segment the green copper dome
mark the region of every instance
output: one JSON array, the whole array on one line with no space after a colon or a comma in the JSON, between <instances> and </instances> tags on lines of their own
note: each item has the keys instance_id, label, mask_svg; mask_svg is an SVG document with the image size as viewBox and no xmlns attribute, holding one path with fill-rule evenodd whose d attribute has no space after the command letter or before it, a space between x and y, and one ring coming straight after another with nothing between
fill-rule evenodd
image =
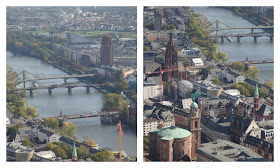
<instances>
[{"instance_id":1,"label":"green copper dome","mask_svg":"<svg viewBox=\"0 0 280 168\"><path fill-rule=\"evenodd\" d=\"M180 128L173 126L165 128L164 128L158 131L158 135L163 136L161 137L165 137L165 139L172 139L185 138L191 135L191 132L185 129Z\"/></svg>"},{"instance_id":2,"label":"green copper dome","mask_svg":"<svg viewBox=\"0 0 280 168\"><path fill-rule=\"evenodd\" d=\"M255 90L255 94L253 95L259 95L258 90L258 84L256 84Z\"/></svg>"},{"instance_id":3,"label":"green copper dome","mask_svg":"<svg viewBox=\"0 0 280 168\"><path fill-rule=\"evenodd\" d=\"M191 107L196 108L198 108L198 104L195 102L194 101L191 105Z\"/></svg>"}]
</instances>

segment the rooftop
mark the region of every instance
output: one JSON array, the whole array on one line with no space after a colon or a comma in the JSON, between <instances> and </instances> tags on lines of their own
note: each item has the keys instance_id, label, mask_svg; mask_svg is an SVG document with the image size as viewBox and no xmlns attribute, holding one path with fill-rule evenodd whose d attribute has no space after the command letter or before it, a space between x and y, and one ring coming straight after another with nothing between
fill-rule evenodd
<instances>
[{"instance_id":1,"label":"rooftop","mask_svg":"<svg viewBox=\"0 0 280 168\"><path fill-rule=\"evenodd\" d=\"M223 140L218 140L213 142L201 144L201 147L197 149L197 152L210 158L215 161L231 162L238 161L268 161L265 159L260 155L246 147L234 143L229 141Z\"/></svg>"},{"instance_id":2,"label":"rooftop","mask_svg":"<svg viewBox=\"0 0 280 168\"><path fill-rule=\"evenodd\" d=\"M159 130L157 134L163 137L175 139L185 138L191 135L191 131L190 133L188 130L180 128L173 126L165 128L164 128L160 130Z\"/></svg>"}]
</instances>

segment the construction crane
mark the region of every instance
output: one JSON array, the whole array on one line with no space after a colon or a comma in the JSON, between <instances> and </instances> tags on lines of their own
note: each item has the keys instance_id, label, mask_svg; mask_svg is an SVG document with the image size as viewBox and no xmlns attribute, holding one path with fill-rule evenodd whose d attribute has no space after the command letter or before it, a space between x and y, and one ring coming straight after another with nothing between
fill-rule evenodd
<instances>
[{"instance_id":1,"label":"construction crane","mask_svg":"<svg viewBox=\"0 0 280 168\"><path fill-rule=\"evenodd\" d=\"M122 161L122 136L124 136L122 130L121 125L121 121L119 120L118 126L119 140L119 157L121 163Z\"/></svg>"},{"instance_id":2,"label":"construction crane","mask_svg":"<svg viewBox=\"0 0 280 168\"><path fill-rule=\"evenodd\" d=\"M145 77L146 79L149 75L154 74L160 74L160 101L162 104L162 89L163 91L162 86L162 74L165 72L169 72L176 71L185 70L191 68L202 68L206 66L202 65L199 65L201 66L192 66L179 68L176 66L160 66L160 70L158 71L151 72L147 72L145 73ZM167 81L169 82L168 85L168 92L170 92L171 81ZM162 67L167 67L163 69L162 68Z\"/></svg>"}]
</instances>

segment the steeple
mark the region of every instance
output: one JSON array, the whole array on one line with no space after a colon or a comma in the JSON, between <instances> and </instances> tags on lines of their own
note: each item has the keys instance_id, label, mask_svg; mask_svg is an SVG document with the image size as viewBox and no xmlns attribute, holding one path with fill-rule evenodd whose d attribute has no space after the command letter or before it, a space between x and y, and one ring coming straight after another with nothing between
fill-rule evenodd
<instances>
[{"instance_id":1,"label":"steeple","mask_svg":"<svg viewBox=\"0 0 280 168\"><path fill-rule=\"evenodd\" d=\"M256 84L255 90L255 94L253 95L259 95L258 88L258 84Z\"/></svg>"},{"instance_id":2,"label":"steeple","mask_svg":"<svg viewBox=\"0 0 280 168\"><path fill-rule=\"evenodd\" d=\"M78 161L78 159L76 150L75 141L73 145L72 159L73 163L75 161Z\"/></svg>"},{"instance_id":3,"label":"steeple","mask_svg":"<svg viewBox=\"0 0 280 168\"><path fill-rule=\"evenodd\" d=\"M170 41L171 41L173 37L172 36L172 32L170 30Z\"/></svg>"}]
</instances>

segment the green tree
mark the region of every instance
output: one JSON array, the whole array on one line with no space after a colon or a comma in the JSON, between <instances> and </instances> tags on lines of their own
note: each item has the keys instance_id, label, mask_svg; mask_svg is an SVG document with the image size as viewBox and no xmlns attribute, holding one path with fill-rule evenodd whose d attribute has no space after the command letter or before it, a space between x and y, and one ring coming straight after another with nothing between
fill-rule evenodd
<instances>
[{"instance_id":1,"label":"green tree","mask_svg":"<svg viewBox=\"0 0 280 168\"><path fill-rule=\"evenodd\" d=\"M33 106L29 107L27 109L27 115L33 118L34 119L36 117L38 117L37 111L35 107Z\"/></svg>"},{"instance_id":2,"label":"green tree","mask_svg":"<svg viewBox=\"0 0 280 168\"><path fill-rule=\"evenodd\" d=\"M14 125L16 126L9 127L6 134L8 136L12 134L12 133L16 133L18 131L19 127L19 125Z\"/></svg>"},{"instance_id":3,"label":"green tree","mask_svg":"<svg viewBox=\"0 0 280 168\"><path fill-rule=\"evenodd\" d=\"M77 148L77 154L79 158L86 159L87 158L89 153L89 149L82 145L78 147Z\"/></svg>"},{"instance_id":4,"label":"green tree","mask_svg":"<svg viewBox=\"0 0 280 168\"><path fill-rule=\"evenodd\" d=\"M129 110L127 104L124 104L122 111L120 113L120 120L125 124L127 124L129 120Z\"/></svg>"},{"instance_id":5,"label":"green tree","mask_svg":"<svg viewBox=\"0 0 280 168\"><path fill-rule=\"evenodd\" d=\"M59 127L59 123L57 119L53 118L46 118L44 122L46 127L53 129L57 129Z\"/></svg>"},{"instance_id":6,"label":"green tree","mask_svg":"<svg viewBox=\"0 0 280 168\"><path fill-rule=\"evenodd\" d=\"M114 158L111 157L113 156L111 152L109 152L106 148L104 151L100 152L98 152L92 155L92 160L95 161L114 161Z\"/></svg>"},{"instance_id":7,"label":"green tree","mask_svg":"<svg viewBox=\"0 0 280 168\"><path fill-rule=\"evenodd\" d=\"M182 58L183 65L184 67L191 66L191 62L186 58L184 58L183 60Z\"/></svg>"},{"instance_id":8,"label":"green tree","mask_svg":"<svg viewBox=\"0 0 280 168\"><path fill-rule=\"evenodd\" d=\"M245 66L244 63L239 62L235 62L232 64L232 68L235 70L240 71L238 72L242 72L245 70Z\"/></svg>"},{"instance_id":9,"label":"green tree","mask_svg":"<svg viewBox=\"0 0 280 168\"><path fill-rule=\"evenodd\" d=\"M259 73L259 69L256 67L249 67L245 76L252 79L253 80L258 81Z\"/></svg>"},{"instance_id":10,"label":"green tree","mask_svg":"<svg viewBox=\"0 0 280 168\"><path fill-rule=\"evenodd\" d=\"M96 145L95 141L90 138L86 136L84 137L83 138L83 143L87 144L89 146L96 146Z\"/></svg>"},{"instance_id":11,"label":"green tree","mask_svg":"<svg viewBox=\"0 0 280 168\"><path fill-rule=\"evenodd\" d=\"M218 59L222 61L226 61L227 60L226 55L226 53L224 52L219 52L218 55Z\"/></svg>"},{"instance_id":12,"label":"green tree","mask_svg":"<svg viewBox=\"0 0 280 168\"><path fill-rule=\"evenodd\" d=\"M267 80L263 83L269 87L274 88L274 83L271 81Z\"/></svg>"},{"instance_id":13,"label":"green tree","mask_svg":"<svg viewBox=\"0 0 280 168\"><path fill-rule=\"evenodd\" d=\"M34 144L29 140L31 139L25 138L26 139L22 140L22 145L25 146L32 146Z\"/></svg>"},{"instance_id":14,"label":"green tree","mask_svg":"<svg viewBox=\"0 0 280 168\"><path fill-rule=\"evenodd\" d=\"M120 111L122 110L124 106L124 102L122 96L118 94L113 93L109 93L104 96L104 100L103 105L105 111Z\"/></svg>"},{"instance_id":15,"label":"green tree","mask_svg":"<svg viewBox=\"0 0 280 168\"><path fill-rule=\"evenodd\" d=\"M223 84L220 80L219 78L214 78L213 83L214 84L219 85Z\"/></svg>"},{"instance_id":16,"label":"green tree","mask_svg":"<svg viewBox=\"0 0 280 168\"><path fill-rule=\"evenodd\" d=\"M77 131L76 127L77 127L76 125L70 122L65 122L63 125L61 132L61 135L67 136L75 139L76 137L76 135L75 135Z\"/></svg>"},{"instance_id":17,"label":"green tree","mask_svg":"<svg viewBox=\"0 0 280 168\"><path fill-rule=\"evenodd\" d=\"M168 86L167 82L164 81L162 82L163 86L163 92L166 96L168 92Z\"/></svg>"},{"instance_id":18,"label":"green tree","mask_svg":"<svg viewBox=\"0 0 280 168\"><path fill-rule=\"evenodd\" d=\"M149 151L149 139L146 137L145 136L143 140L144 142L144 151Z\"/></svg>"}]
</instances>

